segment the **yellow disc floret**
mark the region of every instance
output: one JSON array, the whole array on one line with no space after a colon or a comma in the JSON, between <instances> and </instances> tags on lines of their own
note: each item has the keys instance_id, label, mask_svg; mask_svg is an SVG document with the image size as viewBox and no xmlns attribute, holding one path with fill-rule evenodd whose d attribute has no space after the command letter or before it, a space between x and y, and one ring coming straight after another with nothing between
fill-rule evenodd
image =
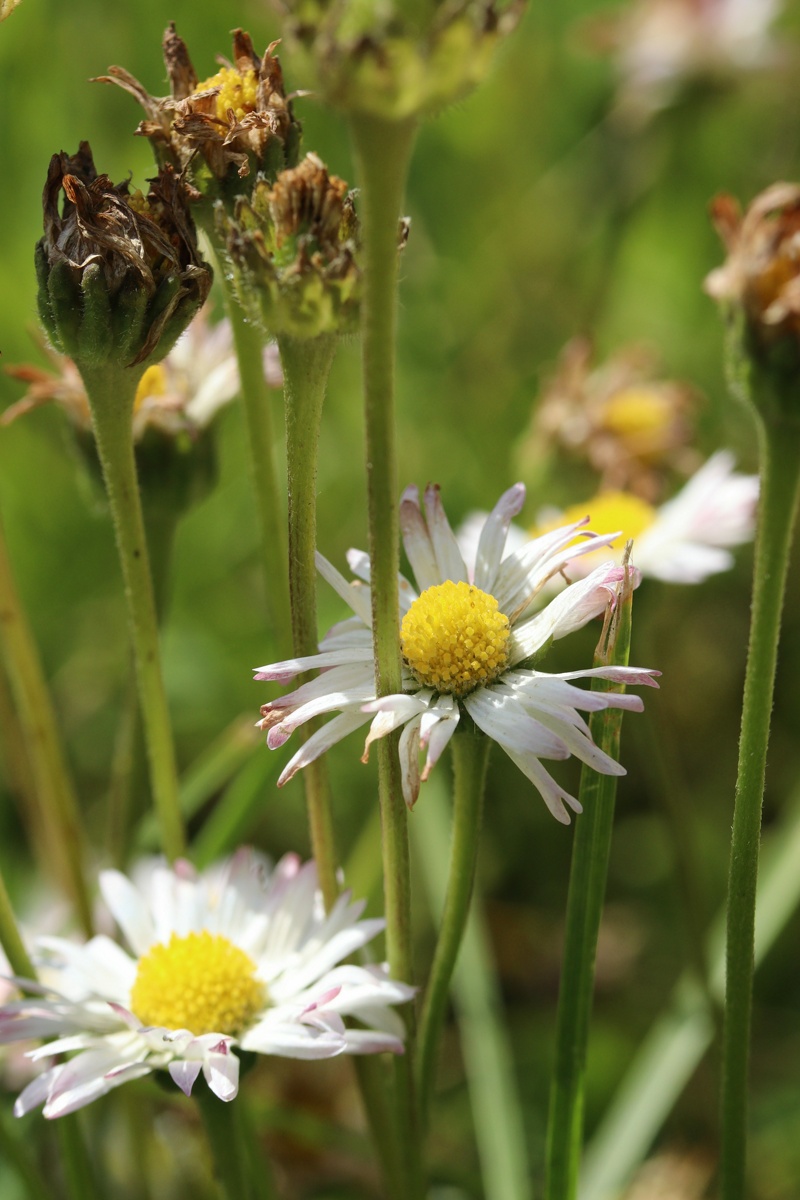
<instances>
[{"instance_id":1,"label":"yellow disc floret","mask_svg":"<svg viewBox=\"0 0 800 1200\"><path fill-rule=\"evenodd\" d=\"M232 67L223 67L216 74L199 84L195 90L195 94L215 88L220 89L215 98L216 117L227 124L229 110L233 110L237 121L241 121L245 115L255 110L257 105L258 78L255 70L248 70L243 73Z\"/></svg>"},{"instance_id":2,"label":"yellow disc floret","mask_svg":"<svg viewBox=\"0 0 800 1200\"><path fill-rule=\"evenodd\" d=\"M426 589L405 614L401 628L401 646L405 662L422 685L460 697L498 677L507 666L510 631L509 619L499 610L496 598L465 582L447 581Z\"/></svg>"},{"instance_id":3,"label":"yellow disc floret","mask_svg":"<svg viewBox=\"0 0 800 1200\"><path fill-rule=\"evenodd\" d=\"M623 438L635 438L645 436L652 438L668 431L675 418L675 402L670 396L654 388L640 387L628 387L616 393L608 400L603 414L602 423L605 428Z\"/></svg>"},{"instance_id":4,"label":"yellow disc floret","mask_svg":"<svg viewBox=\"0 0 800 1200\"><path fill-rule=\"evenodd\" d=\"M162 364L156 364L148 367L144 372L138 385L134 401L134 411L138 411L145 400L166 395L168 390L166 372Z\"/></svg>"},{"instance_id":5,"label":"yellow disc floret","mask_svg":"<svg viewBox=\"0 0 800 1200\"><path fill-rule=\"evenodd\" d=\"M130 997L130 1009L144 1025L188 1030L197 1036L207 1033L235 1035L241 1032L264 1007L267 1001L266 986L255 977L256 965L246 953L223 936L204 931L183 936L173 934L168 942L154 945L140 960Z\"/></svg>"}]
</instances>

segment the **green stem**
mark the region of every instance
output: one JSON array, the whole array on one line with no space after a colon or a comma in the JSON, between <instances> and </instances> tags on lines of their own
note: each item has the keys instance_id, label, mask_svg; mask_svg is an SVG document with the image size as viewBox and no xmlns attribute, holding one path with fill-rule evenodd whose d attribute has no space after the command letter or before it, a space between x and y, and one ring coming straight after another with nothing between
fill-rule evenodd
<instances>
[{"instance_id":1,"label":"green stem","mask_svg":"<svg viewBox=\"0 0 800 1200\"><path fill-rule=\"evenodd\" d=\"M2 873L0 873L0 943L13 973L19 977L32 980L36 980L36 972L28 955L18 927Z\"/></svg>"},{"instance_id":2,"label":"green stem","mask_svg":"<svg viewBox=\"0 0 800 1200\"><path fill-rule=\"evenodd\" d=\"M220 1100L201 1081L193 1094L201 1114L214 1164L215 1173L226 1200L276 1200L277 1193L268 1164L254 1143L253 1133L243 1111L244 1100L241 1096L228 1103Z\"/></svg>"},{"instance_id":3,"label":"green stem","mask_svg":"<svg viewBox=\"0 0 800 1200\"><path fill-rule=\"evenodd\" d=\"M316 654L318 646L315 555L318 445L322 410L327 383L338 339L332 334L301 341L286 335L278 338L284 378L288 496L289 581L294 653L299 657ZM338 863L334 839L330 789L327 763L324 756L307 766L303 774L313 857L316 861L320 885L327 909L331 907L339 894L336 873ZM316 726L309 724L304 733L308 737Z\"/></svg>"},{"instance_id":4,"label":"green stem","mask_svg":"<svg viewBox=\"0 0 800 1200\"><path fill-rule=\"evenodd\" d=\"M219 267L216 276L221 282L227 314L230 320L239 372L241 392L250 451L250 468L260 531L267 601L278 654L288 656L292 643L292 627L287 570L287 554L283 504L275 458L275 438L272 412L273 398L264 374L263 357L265 339L258 325L247 317L237 298L226 265L226 248L217 233L212 213L200 207L196 218L208 239Z\"/></svg>"},{"instance_id":5,"label":"green stem","mask_svg":"<svg viewBox=\"0 0 800 1200\"><path fill-rule=\"evenodd\" d=\"M91 905L86 887L84 866L85 848L78 806L66 761L52 703L35 642L18 595L13 577L2 525L0 520L0 642L15 702L26 741L43 820L42 825L58 872L72 897L81 926L89 936L92 930Z\"/></svg>"},{"instance_id":6,"label":"green stem","mask_svg":"<svg viewBox=\"0 0 800 1200\"><path fill-rule=\"evenodd\" d=\"M755 910L762 804L781 615L800 481L800 429L779 423L760 426L761 454L761 492L756 543L751 625L744 693L728 889L726 993L723 1045L721 1200L743 1200L746 1192L747 1090L752 994Z\"/></svg>"},{"instance_id":7,"label":"green stem","mask_svg":"<svg viewBox=\"0 0 800 1200\"><path fill-rule=\"evenodd\" d=\"M184 852L185 842L178 792L178 783L170 718L162 676L158 623L134 455L131 418L136 388L141 374L128 368L93 370L83 368L83 376L91 406L95 436L113 520L125 591L145 738L148 752L152 792L159 821L164 852L172 861Z\"/></svg>"},{"instance_id":8,"label":"green stem","mask_svg":"<svg viewBox=\"0 0 800 1200\"><path fill-rule=\"evenodd\" d=\"M475 729L459 728L452 740L454 772L453 829L447 889L440 930L425 996L420 1023L417 1065L417 1079L420 1109L424 1123L427 1116L439 1042L452 977L467 922L475 875L481 827L484 789L490 740Z\"/></svg>"},{"instance_id":9,"label":"green stem","mask_svg":"<svg viewBox=\"0 0 800 1200\"><path fill-rule=\"evenodd\" d=\"M475 883L470 911L451 985L452 996L473 1117L474 1134L480 1161L485 1200L529 1200L530 1192L526 1138L514 1069L514 1056L507 1029L478 876ZM435 773L426 785L425 801L416 812L412 826L413 843L424 877L433 912L437 920L444 906L446 886L442 865L447 856L450 837L450 805L443 779Z\"/></svg>"},{"instance_id":10,"label":"green stem","mask_svg":"<svg viewBox=\"0 0 800 1200\"><path fill-rule=\"evenodd\" d=\"M23 1186L27 1200L52 1200L53 1194L52 1187L45 1180L30 1153L31 1147L25 1144L27 1139L16 1130L12 1133L7 1126L6 1115L4 1111L0 1115L0 1160L7 1164L16 1174Z\"/></svg>"},{"instance_id":11,"label":"green stem","mask_svg":"<svg viewBox=\"0 0 800 1200\"><path fill-rule=\"evenodd\" d=\"M68 1200L84 1200L88 1197L97 1196L103 1194L98 1188L93 1165L84 1137L80 1122L80 1114L74 1113L58 1118L56 1122L61 1161L64 1173Z\"/></svg>"},{"instance_id":12,"label":"green stem","mask_svg":"<svg viewBox=\"0 0 800 1200\"><path fill-rule=\"evenodd\" d=\"M549 1107L544 1200L573 1200L576 1195L582 1143L585 1069L594 982L595 957L605 892L612 833L617 778L583 766L579 795L583 810L576 823L567 902L564 953L558 1003L555 1059ZM630 592L625 599L619 599L614 615L609 617L594 660L595 667L627 663L630 640ZM590 727L594 743L613 758L618 758L622 710L608 709L592 713ZM624 692L624 686L595 678L592 690Z\"/></svg>"},{"instance_id":13,"label":"green stem","mask_svg":"<svg viewBox=\"0 0 800 1200\"><path fill-rule=\"evenodd\" d=\"M364 284L362 304L362 342L372 610L377 695L397 693L402 687L399 635L399 530L395 422L395 379L398 259L398 226L416 129L415 121L394 122L355 113L349 118L361 184ZM402 796L398 733L380 740L378 747L379 786L382 826L387 956L393 977L413 983L410 893L410 869L406 807ZM413 1078L405 1056L395 1061L396 1114L403 1152L403 1169L408 1200L422 1195ZM413 1054L413 1012L407 1014L407 1055Z\"/></svg>"}]
</instances>

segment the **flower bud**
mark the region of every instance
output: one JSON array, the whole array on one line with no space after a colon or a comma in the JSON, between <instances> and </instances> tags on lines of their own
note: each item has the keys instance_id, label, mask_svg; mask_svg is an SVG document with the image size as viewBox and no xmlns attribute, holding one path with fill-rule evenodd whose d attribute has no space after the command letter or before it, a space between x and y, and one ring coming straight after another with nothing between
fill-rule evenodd
<instances>
[{"instance_id":1,"label":"flower bud","mask_svg":"<svg viewBox=\"0 0 800 1200\"><path fill-rule=\"evenodd\" d=\"M183 188L171 167L162 168L146 196L130 193L127 181L115 186L107 176L97 174L88 143L84 142L74 157L62 152L52 157L43 196L45 234L36 247L39 309L42 323L55 348L73 358L79 369L135 365L163 358L207 296L211 283L211 270L200 258Z\"/></svg>"},{"instance_id":2,"label":"flower bud","mask_svg":"<svg viewBox=\"0 0 800 1200\"><path fill-rule=\"evenodd\" d=\"M163 37L163 52L172 94L161 98L151 96L142 84L121 67L113 66L97 81L117 84L136 98L147 114L135 132L150 139L159 163L169 162L188 177L200 195L230 200L242 191L241 179L255 169L270 179L297 161L301 132L284 89L283 75L273 41L261 58L255 53L250 35L237 28L233 34L232 65L225 65L207 79L200 81L184 43L171 22Z\"/></svg>"},{"instance_id":3,"label":"flower bud","mask_svg":"<svg viewBox=\"0 0 800 1200\"><path fill-rule=\"evenodd\" d=\"M800 184L776 183L759 194L742 217L739 205L731 196L721 195L712 202L712 219L729 253L724 265L711 272L705 280L705 290L722 304L731 332L731 347L734 357L734 383L743 386L761 408L773 408L773 415L795 409L800 377Z\"/></svg>"},{"instance_id":4,"label":"flower bud","mask_svg":"<svg viewBox=\"0 0 800 1200\"><path fill-rule=\"evenodd\" d=\"M304 52L317 76L320 89L332 104L349 112L400 122L433 113L470 92L486 75L496 42L516 28L525 0L464 0L451 6L422 2L367 0L357 5L331 4L325 0L283 0L278 5L284 18L287 41L297 50Z\"/></svg>"},{"instance_id":5,"label":"flower bud","mask_svg":"<svg viewBox=\"0 0 800 1200\"><path fill-rule=\"evenodd\" d=\"M297 167L282 172L272 186L262 175L257 178L251 196L238 199L232 220L220 205L217 210L218 225L232 264L240 303L274 336L286 335L301 339L355 331L358 323L361 276L357 261L357 223L351 195L344 181L330 174L317 156L309 153Z\"/></svg>"}]
</instances>

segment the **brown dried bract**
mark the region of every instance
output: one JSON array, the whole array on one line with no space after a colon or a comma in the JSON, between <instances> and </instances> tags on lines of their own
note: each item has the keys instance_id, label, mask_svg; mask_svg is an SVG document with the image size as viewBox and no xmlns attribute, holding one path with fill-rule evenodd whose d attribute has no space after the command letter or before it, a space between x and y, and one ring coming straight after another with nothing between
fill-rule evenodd
<instances>
[{"instance_id":1,"label":"brown dried bract","mask_svg":"<svg viewBox=\"0 0 800 1200\"><path fill-rule=\"evenodd\" d=\"M281 173L270 193L269 209L275 230L276 241L279 246L289 237L306 232L321 245L338 245L343 239L343 229L348 231L353 219L352 206L346 181L329 174L325 165L317 155L309 153L297 167Z\"/></svg>"},{"instance_id":2,"label":"brown dried bract","mask_svg":"<svg viewBox=\"0 0 800 1200\"><path fill-rule=\"evenodd\" d=\"M707 276L704 289L716 299L743 307L752 328L763 341L771 342L783 334L800 335L800 185L780 182L773 185L756 197L743 216L736 200L728 195L720 195L712 202L711 213L714 224L728 252L726 262Z\"/></svg>"}]
</instances>

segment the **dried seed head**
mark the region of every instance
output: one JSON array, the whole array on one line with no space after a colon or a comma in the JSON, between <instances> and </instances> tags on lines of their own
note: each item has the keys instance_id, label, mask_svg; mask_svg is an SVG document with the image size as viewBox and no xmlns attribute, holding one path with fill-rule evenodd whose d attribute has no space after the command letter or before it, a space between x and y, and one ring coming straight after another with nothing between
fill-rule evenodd
<instances>
[{"instance_id":1,"label":"dried seed head","mask_svg":"<svg viewBox=\"0 0 800 1200\"><path fill-rule=\"evenodd\" d=\"M99 81L117 84L137 99L147 114L135 132L150 139L159 162L170 162L189 177L199 193L214 199L234 196L243 190L240 181L254 169L272 178L297 160L301 131L285 91L281 67L275 52L277 41L268 46L262 58L255 53L251 37L240 29L234 30L232 60L204 81L198 78L186 46L171 23L164 34L163 51L172 93L166 97L151 97L142 84L121 67L114 66Z\"/></svg>"},{"instance_id":2,"label":"dried seed head","mask_svg":"<svg viewBox=\"0 0 800 1200\"><path fill-rule=\"evenodd\" d=\"M732 348L737 360L734 382L741 381L740 367L761 372L761 384L753 388L754 380L750 380L749 392L773 393L766 405L785 409L789 394L796 398L800 377L800 184L776 183L757 196L743 215L737 202L727 194L716 197L711 206L712 219L729 254L724 264L706 276L705 291L722 304L733 335Z\"/></svg>"},{"instance_id":3,"label":"dried seed head","mask_svg":"<svg viewBox=\"0 0 800 1200\"><path fill-rule=\"evenodd\" d=\"M212 273L200 256L184 190L171 167L164 167L152 182L148 196L130 192L128 182L116 185L106 176L97 174L88 142L83 142L74 157L62 152L52 157L43 194L44 234L36 249L40 316L55 347L73 358L79 369L111 363L126 366L162 359L208 295Z\"/></svg>"}]
</instances>

